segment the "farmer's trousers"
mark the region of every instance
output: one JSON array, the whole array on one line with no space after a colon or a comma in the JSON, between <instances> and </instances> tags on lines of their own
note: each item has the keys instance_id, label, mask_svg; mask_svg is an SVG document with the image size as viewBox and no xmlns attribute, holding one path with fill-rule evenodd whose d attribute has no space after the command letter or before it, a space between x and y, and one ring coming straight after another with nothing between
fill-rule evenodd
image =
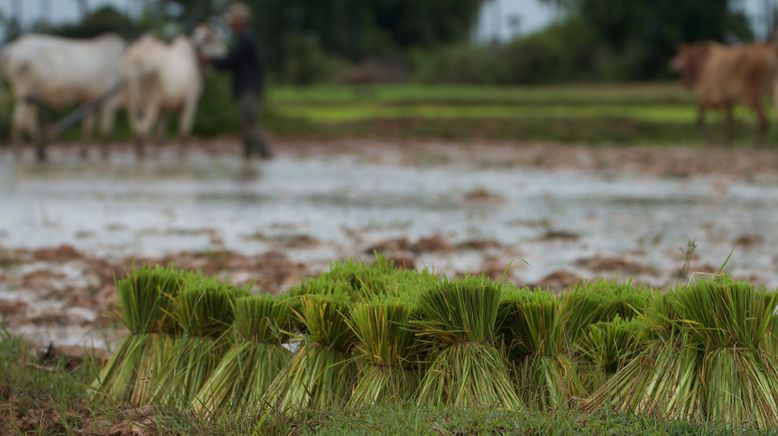
<instances>
[{"instance_id":1,"label":"farmer's trousers","mask_svg":"<svg viewBox=\"0 0 778 436\"><path fill-rule=\"evenodd\" d=\"M239 96L238 101L244 150L244 157L248 159L258 152L261 157L266 159L272 157L272 152L264 139L264 136L260 126L259 116L260 106L260 98L257 93L250 91L243 91Z\"/></svg>"}]
</instances>

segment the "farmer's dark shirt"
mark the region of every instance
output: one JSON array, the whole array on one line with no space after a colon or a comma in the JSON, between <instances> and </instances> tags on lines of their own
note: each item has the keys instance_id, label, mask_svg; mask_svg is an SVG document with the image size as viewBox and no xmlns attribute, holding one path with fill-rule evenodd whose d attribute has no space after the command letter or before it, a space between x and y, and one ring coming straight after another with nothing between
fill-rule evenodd
<instances>
[{"instance_id":1,"label":"farmer's dark shirt","mask_svg":"<svg viewBox=\"0 0 778 436\"><path fill-rule=\"evenodd\" d=\"M225 57L210 60L211 64L217 68L223 70L230 71L233 76L233 94L237 98L247 91L261 95L263 90L263 67L258 49L253 34L248 31L244 31L236 35L234 43Z\"/></svg>"}]
</instances>

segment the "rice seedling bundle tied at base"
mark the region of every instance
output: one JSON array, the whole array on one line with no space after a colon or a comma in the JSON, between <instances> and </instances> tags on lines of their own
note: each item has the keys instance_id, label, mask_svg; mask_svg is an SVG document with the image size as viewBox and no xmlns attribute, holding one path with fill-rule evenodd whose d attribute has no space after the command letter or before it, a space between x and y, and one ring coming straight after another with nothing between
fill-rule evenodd
<instances>
[{"instance_id":1,"label":"rice seedling bundle tied at base","mask_svg":"<svg viewBox=\"0 0 778 436\"><path fill-rule=\"evenodd\" d=\"M285 300L268 296L249 296L237 300L235 304L235 317L230 348L193 401L194 408L211 416L231 410L248 410L260 408L266 391L279 372L286 367L291 357L291 352L283 346L289 335L285 331L288 327L290 308Z\"/></svg>"},{"instance_id":2,"label":"rice seedling bundle tied at base","mask_svg":"<svg viewBox=\"0 0 778 436\"><path fill-rule=\"evenodd\" d=\"M157 266L136 268L117 283L119 314L121 320L130 333L121 343L92 385L94 390L110 398L128 401L134 404L145 404L150 400L154 386L159 381L163 361L169 355L174 336L178 334L177 324L171 314L173 300L179 292L188 278L187 273Z\"/></svg>"},{"instance_id":3,"label":"rice seedling bundle tied at base","mask_svg":"<svg viewBox=\"0 0 778 436\"><path fill-rule=\"evenodd\" d=\"M422 295L419 300L419 308L424 318L419 322L420 336L427 341L429 357L424 364L425 372L418 391L418 404L436 406L448 405L461 408L488 406L516 409L523 407L510 379L508 365L505 356L497 346L496 324L501 294L501 285L481 277L471 277L452 281L444 280L435 288Z\"/></svg>"},{"instance_id":4,"label":"rice seedling bundle tied at base","mask_svg":"<svg viewBox=\"0 0 778 436\"><path fill-rule=\"evenodd\" d=\"M160 380L155 390L153 400L175 405L188 405L206 382L220 361L229 346L227 333L233 322L235 300L246 295L245 291L212 279L198 278L187 281L185 289L177 296L174 306L174 314L179 326L181 333L172 346L168 357L164 362Z\"/></svg>"},{"instance_id":5,"label":"rice seedling bundle tied at base","mask_svg":"<svg viewBox=\"0 0 778 436\"><path fill-rule=\"evenodd\" d=\"M348 399L356 380L356 367L350 356L350 350L354 343L353 334L348 324L349 296L341 294L332 294L322 295L313 294L301 296L295 310L296 315L305 328L305 334L297 351L287 367L283 369L268 390L265 401L270 407L285 412L308 409L321 410L331 407L344 404Z\"/></svg>"}]
</instances>

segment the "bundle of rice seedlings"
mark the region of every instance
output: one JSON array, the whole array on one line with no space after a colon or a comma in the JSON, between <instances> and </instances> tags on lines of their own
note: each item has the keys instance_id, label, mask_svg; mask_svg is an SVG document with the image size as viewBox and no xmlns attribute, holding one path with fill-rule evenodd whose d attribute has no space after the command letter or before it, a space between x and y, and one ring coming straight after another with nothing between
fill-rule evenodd
<instances>
[{"instance_id":1,"label":"bundle of rice seedlings","mask_svg":"<svg viewBox=\"0 0 778 436\"><path fill-rule=\"evenodd\" d=\"M596 316L596 321L608 321L617 316L624 320L628 320L644 312L659 293L653 288L635 283L631 281L617 282L603 279L586 283L579 283L569 291L576 293L580 292L596 300L598 304Z\"/></svg>"},{"instance_id":2,"label":"bundle of rice seedlings","mask_svg":"<svg viewBox=\"0 0 778 436\"><path fill-rule=\"evenodd\" d=\"M515 364L515 374L519 392L526 403L539 410L567 407L570 400L581 393L583 389L577 373L577 368L571 356L567 334L569 324L565 314L574 313L576 308L570 299L564 307L554 296L547 292L511 289L500 304L500 330Z\"/></svg>"},{"instance_id":3,"label":"bundle of rice seedlings","mask_svg":"<svg viewBox=\"0 0 778 436\"><path fill-rule=\"evenodd\" d=\"M749 425L765 428L778 426L778 368L769 349L771 320L778 300L775 294L755 289L746 283L720 278L690 284L676 289L665 297L648 318L653 336L641 352L602 387L585 405L587 410L607 404L621 411L673 418L686 418L721 421L735 427Z\"/></svg>"},{"instance_id":4,"label":"bundle of rice seedlings","mask_svg":"<svg viewBox=\"0 0 778 436\"><path fill-rule=\"evenodd\" d=\"M226 333L233 321L235 299L247 295L245 291L209 278L190 279L174 302L173 313L182 333L175 341L165 362L159 383L151 400L181 406L189 405L195 395L202 387L223 356L228 344Z\"/></svg>"},{"instance_id":5,"label":"bundle of rice seedlings","mask_svg":"<svg viewBox=\"0 0 778 436\"><path fill-rule=\"evenodd\" d=\"M415 335L408 323L416 317L412 304L397 297L375 297L368 302L356 304L351 310L349 323L357 340L353 352L359 369L358 381L348 405L353 408L365 406L400 402L410 398L418 383L418 373L415 356Z\"/></svg>"},{"instance_id":6,"label":"bundle of rice seedlings","mask_svg":"<svg viewBox=\"0 0 778 436\"><path fill-rule=\"evenodd\" d=\"M605 280L599 280L594 282L580 283L559 296L566 319L568 340L574 343L579 336L586 333L592 323L603 321L609 321L617 317L628 320L643 313L651 304L659 293L655 289L642 285L637 285L630 281L622 282L616 282Z\"/></svg>"},{"instance_id":7,"label":"bundle of rice seedlings","mask_svg":"<svg viewBox=\"0 0 778 436\"><path fill-rule=\"evenodd\" d=\"M233 344L193 401L194 409L213 417L227 410L234 412L258 407L268 388L277 375L289 362L292 353L283 346L288 338L286 331L290 310L286 300L267 296L251 296L241 298L236 301L233 328Z\"/></svg>"},{"instance_id":8,"label":"bundle of rice seedlings","mask_svg":"<svg viewBox=\"0 0 778 436\"><path fill-rule=\"evenodd\" d=\"M565 338L570 344L575 343L578 337L586 332L589 326L593 323L607 318L603 315L603 305L604 295L595 291L590 288L574 288L560 295L556 306L560 312L560 317L563 321L563 326Z\"/></svg>"},{"instance_id":9,"label":"bundle of rice seedlings","mask_svg":"<svg viewBox=\"0 0 778 436\"><path fill-rule=\"evenodd\" d=\"M365 301L377 296L399 296L408 290L412 291L419 288L434 285L437 281L437 276L427 271L416 271L399 269L394 266L393 262L379 255L372 264L360 261L348 260L332 264L327 272L306 281L290 290L290 295L294 295L344 293L350 296L352 301Z\"/></svg>"},{"instance_id":10,"label":"bundle of rice seedlings","mask_svg":"<svg viewBox=\"0 0 778 436\"><path fill-rule=\"evenodd\" d=\"M586 378L587 391L602 385L607 378L613 375L628 362L637 351L644 328L644 323L638 319L624 320L618 316L609 322L599 322L591 325L585 334L580 337L575 347L582 359L579 366L584 366L584 362L588 364L589 371L580 371Z\"/></svg>"},{"instance_id":11,"label":"bundle of rice seedlings","mask_svg":"<svg viewBox=\"0 0 778 436\"><path fill-rule=\"evenodd\" d=\"M361 261L347 260L331 264L329 270L294 287L289 291L290 295L297 296L311 294L324 294L341 293L350 296L352 300L356 301L378 295L386 294L392 283L390 276L396 271L392 263L379 255L374 263L370 264Z\"/></svg>"},{"instance_id":12,"label":"bundle of rice seedlings","mask_svg":"<svg viewBox=\"0 0 778 436\"><path fill-rule=\"evenodd\" d=\"M295 315L306 328L300 347L286 368L281 371L268 389L264 403L283 413L309 409L320 410L345 404L356 381L356 367L349 354L354 342L353 333L348 323L350 296L343 294L311 294L298 297L299 301L295 309Z\"/></svg>"},{"instance_id":13,"label":"bundle of rice seedlings","mask_svg":"<svg viewBox=\"0 0 778 436\"><path fill-rule=\"evenodd\" d=\"M172 300L179 292L188 276L188 273L158 266L144 266L132 270L127 276L117 282L119 317L130 333L124 339L91 386L95 390L115 400L127 401L137 405L146 403L150 396L150 387L158 380L161 362L167 354L172 343L172 335L176 333L176 322L170 315L170 308Z\"/></svg>"},{"instance_id":14,"label":"bundle of rice seedlings","mask_svg":"<svg viewBox=\"0 0 778 436\"><path fill-rule=\"evenodd\" d=\"M445 280L419 297L418 306L423 318L418 322L419 334L426 342L430 350L425 373L418 389L418 404L430 406L449 406L464 408L488 406L515 409L523 407L511 381L506 357L497 346L496 324L501 294L501 285L484 277L468 277L451 281Z\"/></svg>"}]
</instances>

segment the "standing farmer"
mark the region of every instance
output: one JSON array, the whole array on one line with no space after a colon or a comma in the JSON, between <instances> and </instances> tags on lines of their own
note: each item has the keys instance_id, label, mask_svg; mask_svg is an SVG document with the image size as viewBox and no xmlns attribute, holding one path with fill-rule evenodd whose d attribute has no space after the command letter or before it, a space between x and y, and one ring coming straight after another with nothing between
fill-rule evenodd
<instances>
[{"instance_id":1,"label":"standing farmer","mask_svg":"<svg viewBox=\"0 0 778 436\"><path fill-rule=\"evenodd\" d=\"M245 3L235 2L228 7L224 16L233 33L233 44L225 57L208 59L210 63L219 70L231 71L233 78L233 93L238 105L241 121L242 134L244 146L244 157L249 160L257 151L264 160L272 157L272 152L264 139L259 123L259 107L264 85L263 68L255 38L249 28L251 17L251 10Z\"/></svg>"}]
</instances>

